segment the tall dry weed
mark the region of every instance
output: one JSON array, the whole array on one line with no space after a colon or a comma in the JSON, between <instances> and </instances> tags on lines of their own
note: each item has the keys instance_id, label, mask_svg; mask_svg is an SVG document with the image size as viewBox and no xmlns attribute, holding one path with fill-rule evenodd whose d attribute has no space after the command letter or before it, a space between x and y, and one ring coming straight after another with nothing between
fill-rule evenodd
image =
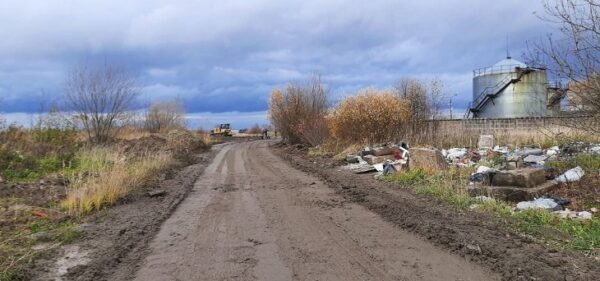
<instances>
[{"instance_id":1,"label":"tall dry weed","mask_svg":"<svg viewBox=\"0 0 600 281\"><path fill-rule=\"evenodd\" d=\"M136 189L141 187L150 181L157 174L169 167L173 161L172 155L165 152L151 153L139 158L129 159L123 154L106 147L97 147L81 151L77 157L77 168L68 172L67 177L70 183L67 197L60 205L72 215L82 215L116 203L120 199Z\"/></svg>"}]
</instances>

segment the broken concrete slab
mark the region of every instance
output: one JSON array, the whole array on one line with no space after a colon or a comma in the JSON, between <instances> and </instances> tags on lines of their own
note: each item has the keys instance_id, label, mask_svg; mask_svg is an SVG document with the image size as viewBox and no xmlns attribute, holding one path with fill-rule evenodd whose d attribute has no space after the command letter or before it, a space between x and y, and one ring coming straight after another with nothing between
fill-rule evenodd
<instances>
[{"instance_id":1,"label":"broken concrete slab","mask_svg":"<svg viewBox=\"0 0 600 281\"><path fill-rule=\"evenodd\" d=\"M544 162L547 158L547 156L543 155L527 155L523 160L523 162L528 163L538 163L543 164Z\"/></svg>"},{"instance_id":2,"label":"broken concrete slab","mask_svg":"<svg viewBox=\"0 0 600 281\"><path fill-rule=\"evenodd\" d=\"M368 164L373 165L377 164L382 163L388 160L394 160L394 156L392 155L377 156L371 155L365 155L364 157L363 155L363 160L367 162Z\"/></svg>"},{"instance_id":3,"label":"broken concrete slab","mask_svg":"<svg viewBox=\"0 0 600 281\"><path fill-rule=\"evenodd\" d=\"M530 188L541 184L546 181L544 168L524 168L522 169L507 170L499 171L495 172L491 179L491 185L496 186L510 186Z\"/></svg>"},{"instance_id":4,"label":"broken concrete slab","mask_svg":"<svg viewBox=\"0 0 600 281\"><path fill-rule=\"evenodd\" d=\"M409 148L410 159L409 166L412 169L418 168L427 169L448 169L448 164L440 151L436 149L420 148Z\"/></svg>"},{"instance_id":5,"label":"broken concrete slab","mask_svg":"<svg viewBox=\"0 0 600 281\"><path fill-rule=\"evenodd\" d=\"M555 189L558 185L556 181L548 181L537 186L529 188L510 186L489 186L478 184L470 185L466 188L470 196L479 196L483 195L492 197L499 200L518 202L535 199L534 198L543 196Z\"/></svg>"},{"instance_id":6,"label":"broken concrete slab","mask_svg":"<svg viewBox=\"0 0 600 281\"><path fill-rule=\"evenodd\" d=\"M400 152L400 149L396 147L377 147L379 148L374 148L372 149L373 155L378 156L382 156L394 154L396 152Z\"/></svg>"},{"instance_id":7,"label":"broken concrete slab","mask_svg":"<svg viewBox=\"0 0 600 281\"><path fill-rule=\"evenodd\" d=\"M494 146L494 136L492 135L480 135L478 142L478 148L481 149L492 149Z\"/></svg>"}]
</instances>

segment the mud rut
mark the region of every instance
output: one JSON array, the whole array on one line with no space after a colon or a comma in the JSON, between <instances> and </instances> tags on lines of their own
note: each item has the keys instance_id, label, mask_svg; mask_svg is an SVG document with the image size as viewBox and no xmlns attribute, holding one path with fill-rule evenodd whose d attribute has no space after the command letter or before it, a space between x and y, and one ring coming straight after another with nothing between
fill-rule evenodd
<instances>
[{"instance_id":1,"label":"mud rut","mask_svg":"<svg viewBox=\"0 0 600 281\"><path fill-rule=\"evenodd\" d=\"M150 250L134 280L496 280L500 278L487 270L438 248L414 235L383 221L379 216L354 203L347 202L317 178L295 169L273 154L268 147L269 142L255 141L227 145L219 153L197 181L192 191L162 227L149 246Z\"/></svg>"}]
</instances>

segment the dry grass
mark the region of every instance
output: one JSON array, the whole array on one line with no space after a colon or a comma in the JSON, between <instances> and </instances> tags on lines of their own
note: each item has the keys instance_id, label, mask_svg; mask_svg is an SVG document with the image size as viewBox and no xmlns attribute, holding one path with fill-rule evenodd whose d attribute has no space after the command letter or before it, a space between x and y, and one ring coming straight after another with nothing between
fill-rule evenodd
<instances>
[{"instance_id":1,"label":"dry grass","mask_svg":"<svg viewBox=\"0 0 600 281\"><path fill-rule=\"evenodd\" d=\"M67 198L61 203L61 207L65 209L71 215L82 215L113 204L119 199L127 195L133 190L142 186L152 179L155 175L170 166L174 161L171 154L164 152L152 153L136 159L127 159L124 155L109 148L97 147L81 151L77 156L77 169L67 172L70 183Z\"/></svg>"}]
</instances>

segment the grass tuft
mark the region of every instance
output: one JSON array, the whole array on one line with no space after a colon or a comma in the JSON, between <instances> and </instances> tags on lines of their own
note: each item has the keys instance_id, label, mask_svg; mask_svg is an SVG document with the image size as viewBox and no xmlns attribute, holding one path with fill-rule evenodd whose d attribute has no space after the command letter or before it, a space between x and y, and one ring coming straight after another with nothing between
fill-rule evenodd
<instances>
[{"instance_id":1,"label":"grass tuft","mask_svg":"<svg viewBox=\"0 0 600 281\"><path fill-rule=\"evenodd\" d=\"M61 207L73 215L83 215L95 210L99 210L106 206L112 205L119 199L148 182L158 173L164 170L172 164L174 160L171 154L163 152L147 154L135 159L127 159L123 155L108 148L93 148L79 153L75 158L77 166L74 170L68 172L70 187L66 199L61 202Z\"/></svg>"}]
</instances>

